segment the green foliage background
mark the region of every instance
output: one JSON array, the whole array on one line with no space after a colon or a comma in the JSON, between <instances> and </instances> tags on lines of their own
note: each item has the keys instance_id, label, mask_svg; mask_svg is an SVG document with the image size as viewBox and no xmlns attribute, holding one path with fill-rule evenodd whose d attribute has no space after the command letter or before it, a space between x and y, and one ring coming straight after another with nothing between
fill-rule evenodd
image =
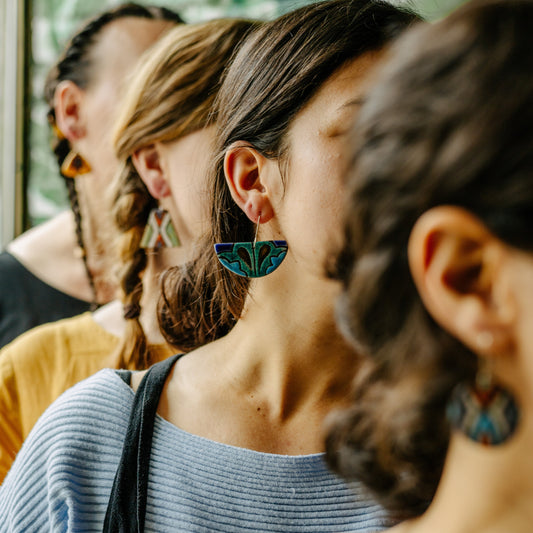
<instances>
[{"instance_id":1,"label":"green foliage background","mask_svg":"<svg viewBox=\"0 0 533 533\"><path fill-rule=\"evenodd\" d=\"M71 34L88 18L98 12L120 3L115 0L33 0L31 32L32 46L32 56L31 61L32 85L31 118L29 135L30 153L29 177L27 190L29 215L31 223L36 224L52 216L67 205L66 191L62 180L58 174L57 165L51 153L49 145L49 132L46 120L47 107L42 97L45 75ZM178 11L186 21L191 22L206 20L222 16L245 16L263 19L271 19L285 12L311 2L308 0L145 0L145 4L164 5ZM437 19L450 11L465 0L400 0L396 3L408 5L416 10L429 20Z\"/></svg>"}]
</instances>

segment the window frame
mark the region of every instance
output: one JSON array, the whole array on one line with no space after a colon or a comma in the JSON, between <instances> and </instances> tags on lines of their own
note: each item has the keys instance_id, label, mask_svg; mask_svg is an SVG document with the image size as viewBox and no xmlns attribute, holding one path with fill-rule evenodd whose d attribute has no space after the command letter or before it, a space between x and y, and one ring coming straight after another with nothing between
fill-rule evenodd
<instances>
[{"instance_id":1,"label":"window frame","mask_svg":"<svg viewBox=\"0 0 533 533\"><path fill-rule=\"evenodd\" d=\"M0 94L0 248L4 247L7 243L24 230L26 214L25 192L27 151L25 136L29 108L28 91L28 58L30 33L28 29L29 14L29 0L2 0L0 5L1 19L1 29Z\"/></svg>"}]
</instances>

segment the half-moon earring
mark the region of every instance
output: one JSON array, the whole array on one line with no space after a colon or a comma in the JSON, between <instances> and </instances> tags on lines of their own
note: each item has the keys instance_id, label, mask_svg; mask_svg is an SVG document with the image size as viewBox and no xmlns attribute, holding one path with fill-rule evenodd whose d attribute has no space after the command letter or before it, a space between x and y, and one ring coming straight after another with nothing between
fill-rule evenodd
<instances>
[{"instance_id":1,"label":"half-moon earring","mask_svg":"<svg viewBox=\"0 0 533 533\"><path fill-rule=\"evenodd\" d=\"M257 241L257 237L260 220L259 216L256 229L254 242L218 243L214 245L216 254L220 262L225 268L238 275L249 278L254 278L266 276L276 270L286 256L288 248L287 242L283 240L279 240Z\"/></svg>"}]
</instances>

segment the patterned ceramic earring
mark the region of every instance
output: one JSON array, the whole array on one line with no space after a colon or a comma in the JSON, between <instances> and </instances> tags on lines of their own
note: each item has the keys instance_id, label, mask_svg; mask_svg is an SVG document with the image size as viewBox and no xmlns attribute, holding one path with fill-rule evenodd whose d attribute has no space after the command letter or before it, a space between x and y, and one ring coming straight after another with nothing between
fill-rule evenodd
<instances>
[{"instance_id":1,"label":"patterned ceramic earring","mask_svg":"<svg viewBox=\"0 0 533 533\"><path fill-rule=\"evenodd\" d=\"M454 389L447 405L446 414L452 426L462 432L472 440L483 445L498 445L507 441L514 433L517 427L520 416L519 408L512 394L506 389L494 383L492 374L485 363L481 363L473 385L462 383L458 384Z\"/></svg>"},{"instance_id":2,"label":"patterned ceramic earring","mask_svg":"<svg viewBox=\"0 0 533 533\"><path fill-rule=\"evenodd\" d=\"M260 215L257 222L254 242L219 243L214 245L216 254L221 264L230 271L240 276L251 278L263 277L273 272L281 263L287 254L288 246L286 241L282 240L257 241L257 237L260 221Z\"/></svg>"},{"instance_id":3,"label":"patterned ceramic earring","mask_svg":"<svg viewBox=\"0 0 533 533\"><path fill-rule=\"evenodd\" d=\"M158 208L154 208L150 212L147 222L140 244L140 248L151 249L155 249L165 247L178 247L181 245L176 231L171 219L170 214L166 210Z\"/></svg>"}]
</instances>

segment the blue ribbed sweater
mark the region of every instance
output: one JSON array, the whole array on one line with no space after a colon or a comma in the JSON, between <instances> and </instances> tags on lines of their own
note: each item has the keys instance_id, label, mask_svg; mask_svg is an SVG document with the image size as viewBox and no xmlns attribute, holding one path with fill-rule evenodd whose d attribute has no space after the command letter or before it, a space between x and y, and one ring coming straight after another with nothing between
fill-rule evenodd
<instances>
[{"instance_id":1,"label":"blue ribbed sweater","mask_svg":"<svg viewBox=\"0 0 533 533\"><path fill-rule=\"evenodd\" d=\"M368 532L384 529L387 524L385 511L365 497L358 485L347 485L328 471L322 455L286 456L258 452L218 443L185 432L158 416L155 423L151 458L145 530L153 532L281 532ZM114 474L118 464L134 393L113 370L104 370L66 392L43 415L24 444L0 491L0 532L101 531Z\"/></svg>"}]
</instances>

